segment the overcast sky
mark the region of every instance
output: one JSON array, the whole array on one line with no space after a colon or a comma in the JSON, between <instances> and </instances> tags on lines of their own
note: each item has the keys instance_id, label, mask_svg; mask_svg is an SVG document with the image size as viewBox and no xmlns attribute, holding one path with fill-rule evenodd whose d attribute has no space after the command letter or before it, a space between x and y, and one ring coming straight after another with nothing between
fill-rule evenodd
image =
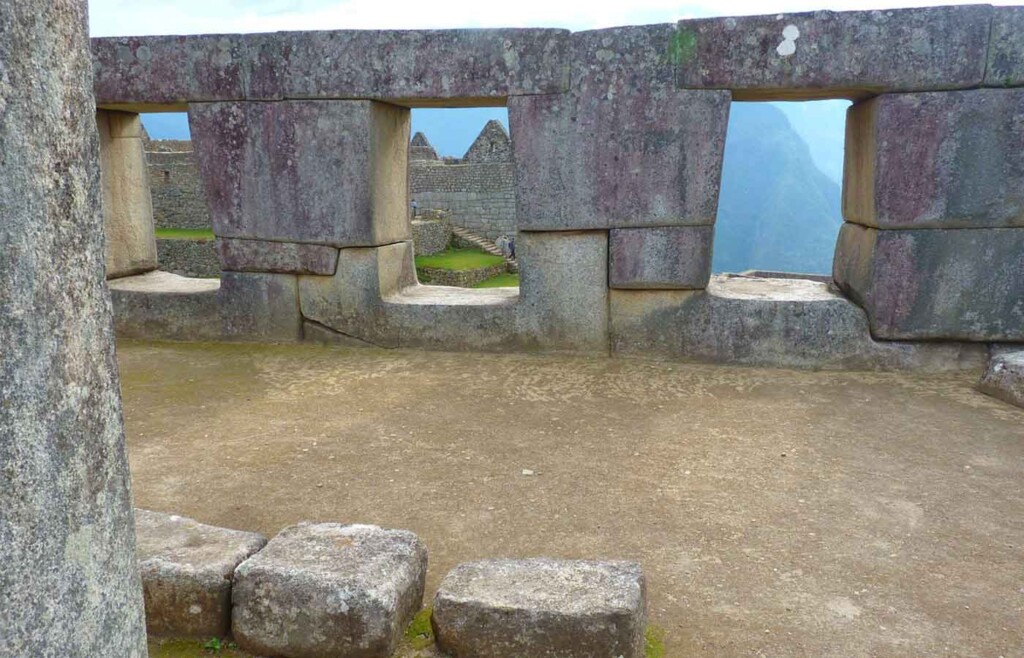
<instances>
[{"instance_id":1,"label":"overcast sky","mask_svg":"<svg viewBox=\"0 0 1024 658\"><path fill-rule=\"evenodd\" d=\"M682 18L805 11L817 9L877 9L898 6L925 6L942 3L935 0L700 0L680 3L669 0L632 0L613 2L598 0L517 0L513 2L488 2L476 0L89 0L92 36L250 32L313 29L394 29L480 27L559 27L577 30L619 25L668 22ZM984 4L984 0L962 0L961 4ZM999 3L1018 5L1024 4L1022 0Z\"/></svg>"}]
</instances>

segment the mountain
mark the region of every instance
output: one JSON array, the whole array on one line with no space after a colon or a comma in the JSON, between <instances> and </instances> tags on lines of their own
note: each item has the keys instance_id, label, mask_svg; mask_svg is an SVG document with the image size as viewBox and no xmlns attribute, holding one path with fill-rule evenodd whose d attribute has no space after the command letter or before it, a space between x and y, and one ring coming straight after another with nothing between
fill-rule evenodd
<instances>
[{"instance_id":1,"label":"mountain","mask_svg":"<svg viewBox=\"0 0 1024 658\"><path fill-rule=\"evenodd\" d=\"M773 105L783 111L793 128L808 145L813 159L819 169L837 183L842 182L846 111L852 103L847 100L825 100L812 102L789 102L773 103Z\"/></svg>"},{"instance_id":2,"label":"mountain","mask_svg":"<svg viewBox=\"0 0 1024 658\"><path fill-rule=\"evenodd\" d=\"M717 223L713 269L717 272L734 272L755 269L827 274L831 272L831 263L837 236L841 223L840 186L815 165L807 145L794 130L783 112L773 105L764 103L733 103L731 110Z\"/></svg>"}]
</instances>

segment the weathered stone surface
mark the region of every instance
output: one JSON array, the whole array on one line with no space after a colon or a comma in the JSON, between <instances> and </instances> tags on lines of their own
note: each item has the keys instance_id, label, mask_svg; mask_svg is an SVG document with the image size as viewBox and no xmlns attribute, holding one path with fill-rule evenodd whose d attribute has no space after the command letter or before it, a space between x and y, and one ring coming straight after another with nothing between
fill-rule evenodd
<instances>
[{"instance_id":1,"label":"weathered stone surface","mask_svg":"<svg viewBox=\"0 0 1024 658\"><path fill-rule=\"evenodd\" d=\"M105 283L98 140L86 30L86 2L78 0L0 0L0 282L0 563L0 652L9 657L92 656L143 657L146 651L142 595L136 566L129 473L125 450L109 297Z\"/></svg>"},{"instance_id":2,"label":"weathered stone surface","mask_svg":"<svg viewBox=\"0 0 1024 658\"><path fill-rule=\"evenodd\" d=\"M119 112L97 111L96 119L100 140L100 162L106 254L106 278L115 278L149 271L157 268L157 248L145 153L143 147L141 122L137 114Z\"/></svg>"},{"instance_id":3,"label":"weathered stone surface","mask_svg":"<svg viewBox=\"0 0 1024 658\"><path fill-rule=\"evenodd\" d=\"M611 337L614 354L654 356L715 363L824 369L917 370L934 371L980 368L986 355L983 345L877 342L872 340L864 311L825 284L809 280L773 279L739 276L713 276L706 291L656 290L611 290Z\"/></svg>"},{"instance_id":4,"label":"weathered stone surface","mask_svg":"<svg viewBox=\"0 0 1024 658\"><path fill-rule=\"evenodd\" d=\"M217 250L223 269L227 271L333 275L337 266L338 248L319 245L224 238L216 241Z\"/></svg>"},{"instance_id":5,"label":"weathered stone surface","mask_svg":"<svg viewBox=\"0 0 1024 658\"><path fill-rule=\"evenodd\" d=\"M730 89L737 100L786 100L834 97L861 98L884 91L923 91L978 87L984 79L992 6L959 6L877 11L825 12L688 20L679 22L671 53L678 66L680 87Z\"/></svg>"},{"instance_id":6,"label":"weathered stone surface","mask_svg":"<svg viewBox=\"0 0 1024 658\"><path fill-rule=\"evenodd\" d=\"M188 518L139 509L135 509L135 524L137 539L137 554L144 592L147 630L149 634L183 637L224 637L230 633L232 577L236 566L266 545L266 539L259 534L205 525Z\"/></svg>"},{"instance_id":7,"label":"weathered stone surface","mask_svg":"<svg viewBox=\"0 0 1024 658\"><path fill-rule=\"evenodd\" d=\"M304 523L284 529L263 550L237 567L234 578L232 628L238 645L251 653L296 658L385 658L390 656L410 619L421 606L427 566L427 549L412 532L366 525L318 524Z\"/></svg>"},{"instance_id":8,"label":"weathered stone surface","mask_svg":"<svg viewBox=\"0 0 1024 658\"><path fill-rule=\"evenodd\" d=\"M605 231L568 233L520 233L517 240L517 253L520 271L520 297L517 322L522 341L527 347L543 350L607 353L608 346L608 237Z\"/></svg>"},{"instance_id":9,"label":"weathered stone surface","mask_svg":"<svg viewBox=\"0 0 1024 658\"><path fill-rule=\"evenodd\" d=\"M699 289L707 286L711 273L712 250L714 235L714 226L698 227L667 227L611 230L609 234L610 263L609 268L610 287L630 289Z\"/></svg>"},{"instance_id":10,"label":"weathered stone surface","mask_svg":"<svg viewBox=\"0 0 1024 658\"><path fill-rule=\"evenodd\" d=\"M219 279L188 278L162 271L155 271L140 275L122 278L110 282L116 333L119 338L192 341L217 340L222 334L218 303Z\"/></svg>"},{"instance_id":11,"label":"weathered stone surface","mask_svg":"<svg viewBox=\"0 0 1024 658\"><path fill-rule=\"evenodd\" d=\"M980 381L979 388L982 392L1017 406L1024 407L1024 345L1014 348L1008 348L994 351L989 361L987 368Z\"/></svg>"},{"instance_id":12,"label":"weathered stone surface","mask_svg":"<svg viewBox=\"0 0 1024 658\"><path fill-rule=\"evenodd\" d=\"M847 115L846 189L843 204L846 221L883 228L975 228L1024 226L1024 90L983 89L919 94L886 94L853 106Z\"/></svg>"},{"instance_id":13,"label":"weathered stone surface","mask_svg":"<svg viewBox=\"0 0 1024 658\"><path fill-rule=\"evenodd\" d=\"M303 317L346 336L382 347L417 347L448 350L498 350L511 348L515 343L517 289L468 289L417 285L411 243L403 242L378 248L341 249L337 271L333 277L300 276L300 296Z\"/></svg>"},{"instance_id":14,"label":"weathered stone surface","mask_svg":"<svg viewBox=\"0 0 1024 658\"><path fill-rule=\"evenodd\" d=\"M302 319L299 306L298 281L296 275L263 273L223 272L218 298L224 338L256 342L291 342L302 339Z\"/></svg>"},{"instance_id":15,"label":"weathered stone surface","mask_svg":"<svg viewBox=\"0 0 1024 658\"><path fill-rule=\"evenodd\" d=\"M444 252L450 245L452 238L452 226L447 220L412 220L412 226L415 255L430 255Z\"/></svg>"},{"instance_id":16,"label":"weathered stone surface","mask_svg":"<svg viewBox=\"0 0 1024 658\"><path fill-rule=\"evenodd\" d=\"M180 239L158 239L157 244L157 253L161 270L167 272L185 277L208 278L220 279L221 271L221 264L215 246L215 241L207 239L200 240Z\"/></svg>"},{"instance_id":17,"label":"weathered stone surface","mask_svg":"<svg viewBox=\"0 0 1024 658\"><path fill-rule=\"evenodd\" d=\"M200 171L206 184L214 231L218 237L324 244L334 246L373 246L410 238L406 185L409 135L409 110L370 101L288 101L273 103L219 103L190 105L192 136Z\"/></svg>"},{"instance_id":18,"label":"weathered stone surface","mask_svg":"<svg viewBox=\"0 0 1024 658\"><path fill-rule=\"evenodd\" d=\"M573 34L573 90L565 94L509 99L509 111L517 184L517 211L520 230L569 230L648 226L713 224L716 213L730 98L728 92L676 90L673 69L667 58L677 32L672 24L603 30Z\"/></svg>"},{"instance_id":19,"label":"weathered stone surface","mask_svg":"<svg viewBox=\"0 0 1024 658\"><path fill-rule=\"evenodd\" d=\"M368 31L364 30L289 32L247 37L253 62L250 98L271 100L285 98L362 98L403 101L462 100L464 104L500 103L509 95L559 93L567 88L569 63L566 54L570 34L566 30L543 29L489 29L471 30Z\"/></svg>"},{"instance_id":20,"label":"weathered stone surface","mask_svg":"<svg viewBox=\"0 0 1024 658\"><path fill-rule=\"evenodd\" d=\"M561 658L641 658L644 654L644 636L646 621L646 584L640 565L632 562L563 561L547 559L508 560L498 559L462 564L446 575L434 599L432 622L439 647L455 658L536 658L540 656L557 656Z\"/></svg>"},{"instance_id":21,"label":"weathered stone surface","mask_svg":"<svg viewBox=\"0 0 1024 658\"><path fill-rule=\"evenodd\" d=\"M1004 87L1024 85L1024 7L996 7L993 11L991 38L988 54L988 63L985 80L985 86Z\"/></svg>"},{"instance_id":22,"label":"weathered stone surface","mask_svg":"<svg viewBox=\"0 0 1024 658\"><path fill-rule=\"evenodd\" d=\"M867 311L873 336L883 339L934 339L980 341L1024 341L1024 233L1023 229L879 230L846 223L840 231L834 267L835 282L855 301Z\"/></svg>"},{"instance_id":23,"label":"weathered stone surface","mask_svg":"<svg viewBox=\"0 0 1024 658\"><path fill-rule=\"evenodd\" d=\"M96 102L102 106L124 107L141 111L148 105L175 105L183 107L189 102L245 99L246 48L243 37L236 35L197 35L193 36L157 36L98 38L92 40Z\"/></svg>"}]
</instances>

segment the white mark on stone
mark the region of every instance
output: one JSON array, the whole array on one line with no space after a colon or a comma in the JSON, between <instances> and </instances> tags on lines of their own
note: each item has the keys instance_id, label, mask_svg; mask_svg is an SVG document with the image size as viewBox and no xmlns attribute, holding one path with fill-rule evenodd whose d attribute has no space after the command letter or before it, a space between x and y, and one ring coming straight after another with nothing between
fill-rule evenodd
<instances>
[{"instance_id":1,"label":"white mark on stone","mask_svg":"<svg viewBox=\"0 0 1024 658\"><path fill-rule=\"evenodd\" d=\"M783 40L779 45L776 50L779 56L784 57L788 57L792 55L796 52L796 39L800 37L800 32L797 26L790 24L783 29Z\"/></svg>"},{"instance_id":2,"label":"white mark on stone","mask_svg":"<svg viewBox=\"0 0 1024 658\"><path fill-rule=\"evenodd\" d=\"M190 614L195 615L201 614L202 610L201 606L195 604L190 605L188 610Z\"/></svg>"}]
</instances>

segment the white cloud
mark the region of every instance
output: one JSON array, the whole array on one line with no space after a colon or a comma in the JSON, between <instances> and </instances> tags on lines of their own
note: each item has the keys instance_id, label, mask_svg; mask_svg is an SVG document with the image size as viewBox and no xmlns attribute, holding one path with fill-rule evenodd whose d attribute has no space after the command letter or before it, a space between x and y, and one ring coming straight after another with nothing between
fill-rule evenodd
<instances>
[{"instance_id":1,"label":"white cloud","mask_svg":"<svg viewBox=\"0 0 1024 658\"><path fill-rule=\"evenodd\" d=\"M725 3L709 0L681 3L668 0L636 0L614 3L589 0L521 0L505 3L470 0L440 1L410 0L386 2L379 0L90 0L91 31L94 36L203 33L327 29L405 29L471 27L559 27L578 29L661 22L700 16L766 14L824 9L873 9L900 6L929 6L938 0L731 0ZM964 0L972 4L981 4L985 0Z\"/></svg>"}]
</instances>

